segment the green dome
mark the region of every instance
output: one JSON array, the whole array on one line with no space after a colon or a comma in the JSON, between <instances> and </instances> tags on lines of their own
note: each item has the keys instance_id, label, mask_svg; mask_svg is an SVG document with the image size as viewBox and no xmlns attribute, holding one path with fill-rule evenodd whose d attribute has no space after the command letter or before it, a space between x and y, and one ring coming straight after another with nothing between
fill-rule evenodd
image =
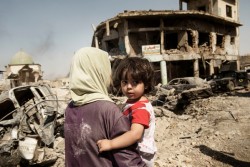
<instances>
[{"instance_id":1,"label":"green dome","mask_svg":"<svg viewBox=\"0 0 250 167\"><path fill-rule=\"evenodd\" d=\"M22 50L18 52L12 57L10 64L12 65L23 64L34 64L32 57L23 51Z\"/></svg>"}]
</instances>

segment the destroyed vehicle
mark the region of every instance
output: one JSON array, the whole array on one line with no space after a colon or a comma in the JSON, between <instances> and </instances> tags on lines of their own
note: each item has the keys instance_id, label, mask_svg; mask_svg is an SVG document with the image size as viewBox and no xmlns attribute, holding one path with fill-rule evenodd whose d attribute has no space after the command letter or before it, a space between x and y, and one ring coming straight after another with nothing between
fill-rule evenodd
<instances>
[{"instance_id":1,"label":"destroyed vehicle","mask_svg":"<svg viewBox=\"0 0 250 167\"><path fill-rule=\"evenodd\" d=\"M162 106L167 109L176 113L180 114L187 105L193 100L205 98L207 98L214 95L213 94L211 87L206 81L201 78L195 77L185 77L183 78L176 78L170 81L169 84L165 85L159 85L155 87L156 93L157 93L153 100L151 100L152 105L155 106Z\"/></svg>"},{"instance_id":2,"label":"destroyed vehicle","mask_svg":"<svg viewBox=\"0 0 250 167\"><path fill-rule=\"evenodd\" d=\"M211 85L215 85L212 88L213 92L228 91L233 91L237 88L242 87L246 88L248 85L248 79L247 72L243 71L221 71L220 73L212 75L209 79L208 77L208 81Z\"/></svg>"},{"instance_id":3,"label":"destroyed vehicle","mask_svg":"<svg viewBox=\"0 0 250 167\"><path fill-rule=\"evenodd\" d=\"M173 89L175 90L175 94L178 94L184 91L184 90L188 90L192 88L199 88L206 87L210 87L210 85L206 83L207 82L202 79L203 78L196 77L185 77L181 78L177 78L173 79L166 85L162 85L162 87L169 90Z\"/></svg>"},{"instance_id":4,"label":"destroyed vehicle","mask_svg":"<svg viewBox=\"0 0 250 167\"><path fill-rule=\"evenodd\" d=\"M24 159L33 164L37 164L43 162L43 158L45 155L43 147L49 147L53 142L55 138L54 136L54 132L57 115L58 105L57 96L52 93L50 89L47 85L39 85L35 86L22 86L13 88L8 91L2 92L0 95L0 152L1 160L3 155L10 155L11 157L13 151L17 151L21 158Z\"/></svg>"}]
</instances>

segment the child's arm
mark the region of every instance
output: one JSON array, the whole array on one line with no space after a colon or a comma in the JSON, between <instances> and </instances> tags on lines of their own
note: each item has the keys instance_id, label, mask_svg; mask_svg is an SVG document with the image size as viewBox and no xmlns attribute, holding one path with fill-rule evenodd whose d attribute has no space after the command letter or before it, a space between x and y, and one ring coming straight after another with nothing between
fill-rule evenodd
<instances>
[{"instance_id":1,"label":"child's arm","mask_svg":"<svg viewBox=\"0 0 250 167\"><path fill-rule=\"evenodd\" d=\"M120 136L117 137L111 140L105 139L96 141L99 148L99 152L108 151L113 149L117 149L126 147L131 145L135 143L141 139L144 131L144 126L140 124L134 123L131 126L131 127L130 131L128 131Z\"/></svg>"}]
</instances>

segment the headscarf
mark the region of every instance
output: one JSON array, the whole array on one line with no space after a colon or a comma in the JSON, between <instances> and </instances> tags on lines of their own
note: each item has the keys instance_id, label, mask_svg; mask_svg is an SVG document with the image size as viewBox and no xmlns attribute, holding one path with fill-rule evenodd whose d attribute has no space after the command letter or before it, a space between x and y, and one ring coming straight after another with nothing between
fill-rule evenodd
<instances>
[{"instance_id":1,"label":"headscarf","mask_svg":"<svg viewBox=\"0 0 250 167\"><path fill-rule=\"evenodd\" d=\"M102 50L92 47L85 47L78 50L73 57L70 70L70 91L74 106L79 106L96 101L101 100L113 101L108 97L108 89L106 89L110 86L111 80L111 65L108 57L108 53Z\"/></svg>"}]
</instances>

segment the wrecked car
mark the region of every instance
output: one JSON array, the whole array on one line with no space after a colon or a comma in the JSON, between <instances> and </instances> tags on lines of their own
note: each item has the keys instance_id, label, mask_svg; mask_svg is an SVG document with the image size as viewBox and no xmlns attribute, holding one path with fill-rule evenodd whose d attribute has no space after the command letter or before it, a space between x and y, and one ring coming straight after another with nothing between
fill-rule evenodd
<instances>
[{"instance_id":1,"label":"wrecked car","mask_svg":"<svg viewBox=\"0 0 250 167\"><path fill-rule=\"evenodd\" d=\"M215 74L208 78L208 82L213 86L212 88L213 92L220 92L233 91L237 88L242 87L246 88L248 85L248 79L247 72L243 71L222 71L217 74Z\"/></svg>"},{"instance_id":2,"label":"wrecked car","mask_svg":"<svg viewBox=\"0 0 250 167\"><path fill-rule=\"evenodd\" d=\"M184 91L184 90L188 90L194 88L210 87L210 85L205 82L202 78L196 77L185 77L181 78L175 78L170 81L167 85L162 85L162 87L169 90L173 89L175 90L175 94L178 94Z\"/></svg>"},{"instance_id":3,"label":"wrecked car","mask_svg":"<svg viewBox=\"0 0 250 167\"><path fill-rule=\"evenodd\" d=\"M158 95L156 96L157 98L152 101L152 105L155 106L162 106L167 109L171 111L177 111L181 109L192 100L203 98L207 98L214 95L213 94L211 87L206 81L201 78L197 77L184 77L182 78L176 78L172 80L166 85L159 85L155 88L157 92Z\"/></svg>"},{"instance_id":4,"label":"wrecked car","mask_svg":"<svg viewBox=\"0 0 250 167\"><path fill-rule=\"evenodd\" d=\"M39 85L35 86L22 86L13 88L0 94L0 152L1 160L3 155L12 155L13 151L17 151L21 158L22 159L26 160L31 164L37 164L43 162L44 155L44 151L43 147L48 147L52 144L55 139L54 135L55 123L56 123L58 106L57 96L51 92L50 88L46 85Z\"/></svg>"}]
</instances>

